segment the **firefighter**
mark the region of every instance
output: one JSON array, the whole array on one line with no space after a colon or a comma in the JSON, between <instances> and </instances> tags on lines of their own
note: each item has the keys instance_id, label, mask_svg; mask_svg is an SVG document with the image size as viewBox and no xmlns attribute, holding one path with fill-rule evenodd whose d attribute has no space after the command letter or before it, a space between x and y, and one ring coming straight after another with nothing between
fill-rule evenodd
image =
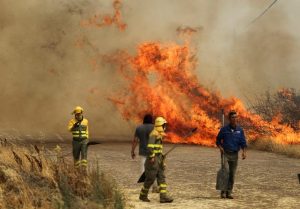
<instances>
[{"instance_id":1,"label":"firefighter","mask_svg":"<svg viewBox=\"0 0 300 209\"><path fill-rule=\"evenodd\" d=\"M169 203L173 201L171 197L167 195L167 191L166 188L167 186L165 178L164 169L165 168L163 156L163 146L162 142L165 135L165 133L167 122L163 117L157 117L155 120L154 128L150 134L149 141L147 146L148 150L148 155L145 164L145 174L146 176L144 184L141 190L139 199L145 202L151 202L148 198L148 193L149 189L156 179L159 187L160 197L160 203Z\"/></svg>"},{"instance_id":2,"label":"firefighter","mask_svg":"<svg viewBox=\"0 0 300 209\"><path fill-rule=\"evenodd\" d=\"M68 125L68 130L72 133L73 139L72 143L73 149L73 156L75 168L77 168L81 167L86 168L88 163L87 158L87 152L89 135L88 128L88 121L87 119L83 117L83 108L79 106L75 107L75 108L72 113L75 117L71 119Z\"/></svg>"}]
</instances>

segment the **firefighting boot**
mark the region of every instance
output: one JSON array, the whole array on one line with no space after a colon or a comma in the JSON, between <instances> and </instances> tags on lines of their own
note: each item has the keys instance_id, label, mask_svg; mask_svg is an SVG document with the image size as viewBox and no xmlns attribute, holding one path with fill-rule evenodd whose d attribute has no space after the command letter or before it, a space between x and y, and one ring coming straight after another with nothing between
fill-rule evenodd
<instances>
[{"instance_id":1,"label":"firefighting boot","mask_svg":"<svg viewBox=\"0 0 300 209\"><path fill-rule=\"evenodd\" d=\"M160 193L160 203L169 203L173 202L173 198L169 196L165 193Z\"/></svg>"},{"instance_id":2,"label":"firefighting boot","mask_svg":"<svg viewBox=\"0 0 300 209\"><path fill-rule=\"evenodd\" d=\"M231 191L227 191L226 194L226 198L229 199L234 199L231 193Z\"/></svg>"},{"instance_id":3,"label":"firefighting boot","mask_svg":"<svg viewBox=\"0 0 300 209\"><path fill-rule=\"evenodd\" d=\"M225 191L221 191L221 194L220 195L222 199L225 199L226 197L226 192Z\"/></svg>"},{"instance_id":4,"label":"firefighting boot","mask_svg":"<svg viewBox=\"0 0 300 209\"><path fill-rule=\"evenodd\" d=\"M146 202L150 202L149 198L148 200L148 195L149 187L148 189L144 187L142 187L139 198L140 200Z\"/></svg>"}]
</instances>

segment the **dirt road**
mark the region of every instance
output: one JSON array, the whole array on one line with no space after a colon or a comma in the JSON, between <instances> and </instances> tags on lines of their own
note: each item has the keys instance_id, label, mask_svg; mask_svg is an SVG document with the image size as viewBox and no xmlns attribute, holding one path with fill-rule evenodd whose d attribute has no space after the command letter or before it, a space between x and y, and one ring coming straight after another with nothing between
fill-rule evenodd
<instances>
[{"instance_id":1,"label":"dirt road","mask_svg":"<svg viewBox=\"0 0 300 209\"><path fill-rule=\"evenodd\" d=\"M219 199L219 193L215 189L215 185L216 173L219 167L219 153L217 149L197 146L185 145L181 145L170 154L167 161L167 181L170 194L175 198L174 203L168 204L160 204L158 194L150 193L151 203L143 203L138 200L139 192L142 185L136 183L139 176L140 164L138 159L131 161L130 154L130 143L104 143L100 145L90 147L89 154L90 161L98 160L101 169L110 173L115 177L128 198L129 208L146 209L157 209L161 208L174 209L218 208L279 208L283 209L294 208L300 208L300 185L297 178L297 173L300 173L300 160L261 151L249 150L247 160L239 160L234 193L235 200ZM168 150L173 145L166 145L164 150Z\"/></svg>"}]
</instances>

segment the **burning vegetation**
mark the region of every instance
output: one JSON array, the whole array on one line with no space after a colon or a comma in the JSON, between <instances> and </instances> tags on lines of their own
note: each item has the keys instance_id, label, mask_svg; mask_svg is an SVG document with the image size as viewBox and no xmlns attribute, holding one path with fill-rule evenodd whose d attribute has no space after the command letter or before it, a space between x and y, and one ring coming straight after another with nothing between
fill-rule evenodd
<instances>
[{"instance_id":1,"label":"burning vegetation","mask_svg":"<svg viewBox=\"0 0 300 209\"><path fill-rule=\"evenodd\" d=\"M82 20L81 22L81 26L84 27L92 27L101 28L105 26L109 26L113 24L115 24L117 28L121 31L123 31L125 30L127 26L122 20L121 11L120 11L122 4L121 5L121 0L114 0L113 3L114 13L111 15L106 14L108 15L97 14L87 20Z\"/></svg>"},{"instance_id":2,"label":"burning vegetation","mask_svg":"<svg viewBox=\"0 0 300 209\"><path fill-rule=\"evenodd\" d=\"M164 116L169 123L168 140L173 143L190 143L208 146L215 146L215 138L221 125L221 112L225 109L225 114L232 110L238 111L239 121L245 130L248 138L252 142L263 139L278 144L300 144L299 121L299 98L293 90L283 89L271 98L267 96L265 100L260 100L252 105L252 111L239 99L235 97L225 98L217 91L208 90L197 76L195 70L200 66L196 56L196 51L190 45L191 36L201 31L202 27L194 28L186 26L177 28L178 37L183 39L183 45L174 42L162 43L158 41L151 41L138 44L134 56L125 50L119 50L114 53L101 56L97 53L97 60L95 60L94 69L99 65L99 59L116 67L122 81L126 80L126 86L121 90L107 97L117 108L125 120L139 121L145 113L151 113L155 116ZM110 16L97 15L89 20L81 22L83 27L92 26L100 27L115 23L121 31L126 29L126 24L121 21L121 1L113 1L114 15ZM200 131L184 140L181 138L195 126ZM89 42L88 47L97 48Z\"/></svg>"},{"instance_id":3,"label":"burning vegetation","mask_svg":"<svg viewBox=\"0 0 300 209\"><path fill-rule=\"evenodd\" d=\"M104 57L105 61L118 65L119 73L121 77L127 80L128 87L116 95L112 95L109 99L113 102L126 120L133 120L138 121L145 113L149 112L157 116L161 115L167 118L170 128L169 141L175 143L192 143L210 146L214 146L216 133L221 126L220 119L220 115L222 108L227 112L234 109L238 112L241 124L245 129L250 140L255 140L265 138L271 139L274 142L281 144L300 144L299 133L296 128L286 121L281 119L277 113L270 112L268 118L259 111L256 113L249 112L242 101L237 98L233 97L226 99L221 96L219 92L209 90L203 86L195 74L195 70L198 65L195 54L187 41L182 45L171 43L148 42L140 44L137 48L137 54L133 56L124 51L120 51L113 55ZM282 91L278 96L277 102L285 99L285 104L287 105L287 98L297 98L289 91ZM199 132L182 142L181 137L192 127L197 127ZM293 114L293 110L289 113Z\"/></svg>"},{"instance_id":4,"label":"burning vegetation","mask_svg":"<svg viewBox=\"0 0 300 209\"><path fill-rule=\"evenodd\" d=\"M267 91L263 94L256 97L255 101L250 102L251 109L261 116L265 120L271 122L275 116L278 119L280 124L285 124L289 126L296 131L300 131L300 96L295 89L291 88L283 88L272 94L270 91Z\"/></svg>"}]
</instances>

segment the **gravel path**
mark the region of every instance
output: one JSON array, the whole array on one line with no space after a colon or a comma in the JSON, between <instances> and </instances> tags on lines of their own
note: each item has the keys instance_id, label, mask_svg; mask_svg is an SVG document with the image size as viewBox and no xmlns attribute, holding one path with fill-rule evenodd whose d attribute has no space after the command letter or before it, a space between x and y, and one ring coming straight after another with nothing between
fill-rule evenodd
<instances>
[{"instance_id":1,"label":"gravel path","mask_svg":"<svg viewBox=\"0 0 300 209\"><path fill-rule=\"evenodd\" d=\"M300 160L291 158L280 155L253 150L248 150L248 157L245 161L240 159L236 177L236 181L233 195L236 199L232 200L219 198L219 192L215 190L215 186L216 174L220 166L219 151L215 148L211 148L188 145L181 145L168 156L167 163L167 177L168 189L175 201L170 204L159 204L159 194L150 193L151 203L145 203L138 200L139 192L142 185L136 183L140 173L140 164L138 159L131 160L130 155L130 143L104 143L96 146L91 146L89 150L89 158L91 162L98 160L101 169L113 175L127 196L129 208L146 209L157 209L161 208L174 209L218 208L279 208L283 209L294 208L300 209L300 185L296 174L300 172ZM164 149L167 150L173 145L166 145Z\"/></svg>"}]
</instances>

